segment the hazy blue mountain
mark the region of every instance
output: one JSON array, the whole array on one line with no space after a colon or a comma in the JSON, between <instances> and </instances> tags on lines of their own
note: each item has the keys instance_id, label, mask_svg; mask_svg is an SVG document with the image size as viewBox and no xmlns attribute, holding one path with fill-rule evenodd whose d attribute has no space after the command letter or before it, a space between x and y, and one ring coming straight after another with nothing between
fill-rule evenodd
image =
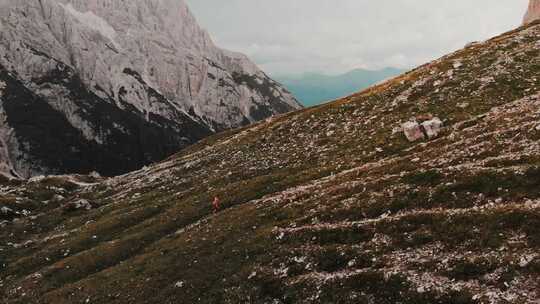
<instances>
[{"instance_id":1,"label":"hazy blue mountain","mask_svg":"<svg viewBox=\"0 0 540 304\"><path fill-rule=\"evenodd\" d=\"M353 93L377 83L388 78L401 74L406 70L392 68L387 68L379 70L372 70L356 69L341 75L333 76L314 73L307 73L300 76L279 76L275 77L279 81L290 91L294 94L296 98L306 106L310 106L319 104L339 98Z\"/></svg>"}]
</instances>

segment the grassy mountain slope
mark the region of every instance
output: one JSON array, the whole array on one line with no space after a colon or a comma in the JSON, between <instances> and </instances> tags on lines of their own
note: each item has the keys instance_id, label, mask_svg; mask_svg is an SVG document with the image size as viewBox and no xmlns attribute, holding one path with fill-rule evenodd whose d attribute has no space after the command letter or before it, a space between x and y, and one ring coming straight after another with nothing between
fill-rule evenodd
<instances>
[{"instance_id":1,"label":"grassy mountain slope","mask_svg":"<svg viewBox=\"0 0 540 304\"><path fill-rule=\"evenodd\" d=\"M399 303L535 303L540 297L540 67L540 26L538 22L449 55L378 86L330 104L295 112L246 128L214 136L157 165L90 186L66 190L66 198L45 208L34 191L62 191L63 183L4 185L0 205L16 208L21 200L28 202L26 216L4 224L0 232L0 298L5 303ZM411 117L430 113L443 119L446 127L435 140L411 143L395 128ZM88 211L65 212L60 205L84 197L97 207ZM209 204L215 194L223 200L223 210L213 215Z\"/></svg>"},{"instance_id":2,"label":"grassy mountain slope","mask_svg":"<svg viewBox=\"0 0 540 304\"><path fill-rule=\"evenodd\" d=\"M387 68L375 71L359 69L353 70L347 73L335 76L330 76L319 74L307 74L300 77L283 77L279 79L293 94L307 106L311 106L334 100L341 97L349 95L382 81L398 75L406 71L393 68Z\"/></svg>"}]
</instances>

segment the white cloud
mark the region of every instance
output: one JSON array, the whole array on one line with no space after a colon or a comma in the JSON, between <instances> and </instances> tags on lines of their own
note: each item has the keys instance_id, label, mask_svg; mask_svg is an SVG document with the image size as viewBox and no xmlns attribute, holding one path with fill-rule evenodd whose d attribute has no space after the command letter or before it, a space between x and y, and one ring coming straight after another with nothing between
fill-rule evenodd
<instances>
[{"instance_id":1,"label":"white cloud","mask_svg":"<svg viewBox=\"0 0 540 304\"><path fill-rule=\"evenodd\" d=\"M526 9L528 0L353 0L188 0L189 5L203 27L207 28L218 45L225 48L245 53L270 74L287 74L313 71L337 73L360 67L367 68L378 68L387 66L410 67L420 64L462 47L468 42L486 39L518 26Z\"/></svg>"}]
</instances>

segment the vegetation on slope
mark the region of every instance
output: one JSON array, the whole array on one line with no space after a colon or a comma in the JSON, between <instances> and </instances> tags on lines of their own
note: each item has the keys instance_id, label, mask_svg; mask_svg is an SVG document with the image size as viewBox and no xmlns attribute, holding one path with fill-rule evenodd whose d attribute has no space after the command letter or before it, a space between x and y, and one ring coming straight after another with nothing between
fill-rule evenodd
<instances>
[{"instance_id":1,"label":"vegetation on slope","mask_svg":"<svg viewBox=\"0 0 540 304\"><path fill-rule=\"evenodd\" d=\"M68 193L67 202L85 198L97 208L66 213L62 208L32 208L28 216L4 223L0 235L0 298L6 303L420 303L535 303L540 297L540 229L540 53L540 23L535 23L485 42L473 45L385 83L330 104L284 115L253 126L214 136L157 165ZM432 141L409 143L398 128L410 118L429 114L440 117L446 125L440 136ZM223 209L214 215L209 204L216 194L223 200ZM5 185L3 198L20 189L26 185Z\"/></svg>"}]
</instances>

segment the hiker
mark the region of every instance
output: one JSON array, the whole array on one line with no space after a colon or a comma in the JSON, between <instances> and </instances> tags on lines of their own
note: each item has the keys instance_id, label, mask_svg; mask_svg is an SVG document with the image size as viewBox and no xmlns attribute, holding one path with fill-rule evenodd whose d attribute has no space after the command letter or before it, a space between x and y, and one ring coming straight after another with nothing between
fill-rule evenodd
<instances>
[{"instance_id":1,"label":"hiker","mask_svg":"<svg viewBox=\"0 0 540 304\"><path fill-rule=\"evenodd\" d=\"M216 196L215 195L213 202L212 201L213 212L216 213L219 211L221 202L220 203L220 199Z\"/></svg>"}]
</instances>

